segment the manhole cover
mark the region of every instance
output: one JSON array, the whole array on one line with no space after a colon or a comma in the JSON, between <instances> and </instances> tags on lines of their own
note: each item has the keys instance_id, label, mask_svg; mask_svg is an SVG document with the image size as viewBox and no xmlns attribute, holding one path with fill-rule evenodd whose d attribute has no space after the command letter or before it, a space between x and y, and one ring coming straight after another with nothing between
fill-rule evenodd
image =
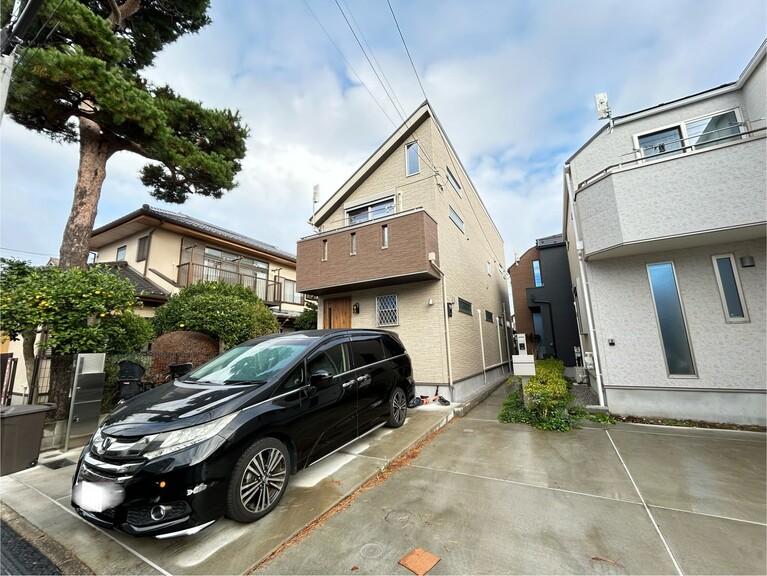
<instances>
[{"instance_id":1,"label":"manhole cover","mask_svg":"<svg viewBox=\"0 0 767 576\"><path fill-rule=\"evenodd\" d=\"M383 550L381 546L377 544L367 544L362 547L360 552L363 557L368 559L372 558L376 558L382 554Z\"/></svg>"}]
</instances>

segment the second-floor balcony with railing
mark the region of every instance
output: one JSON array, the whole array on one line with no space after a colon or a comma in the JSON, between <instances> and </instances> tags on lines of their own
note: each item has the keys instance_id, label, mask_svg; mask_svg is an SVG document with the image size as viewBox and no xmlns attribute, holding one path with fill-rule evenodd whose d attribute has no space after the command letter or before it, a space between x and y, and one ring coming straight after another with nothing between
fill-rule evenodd
<instances>
[{"instance_id":1,"label":"second-floor balcony with railing","mask_svg":"<svg viewBox=\"0 0 767 576\"><path fill-rule=\"evenodd\" d=\"M576 211L586 257L606 257L694 245L698 241L707 243L761 237L767 221L767 201L765 192L766 152L765 128L746 130L742 123L730 124L692 133L671 128L636 137L638 147L615 163L580 182L573 182Z\"/></svg>"},{"instance_id":2,"label":"second-floor balcony with railing","mask_svg":"<svg viewBox=\"0 0 767 576\"><path fill-rule=\"evenodd\" d=\"M297 244L297 275L298 287L303 293L319 295L341 291L437 279L441 276L430 262L431 257L439 266L439 255L437 223L424 209L419 208L350 225L304 238Z\"/></svg>"},{"instance_id":3,"label":"second-floor balcony with railing","mask_svg":"<svg viewBox=\"0 0 767 576\"><path fill-rule=\"evenodd\" d=\"M281 306L285 304L304 305L304 296L296 290L296 282L290 279L279 277L271 279L242 271L230 270L221 267L193 263L189 262L178 266L177 281L179 287L185 287L202 281L223 282L228 284L241 285L251 289L269 306Z\"/></svg>"}]
</instances>

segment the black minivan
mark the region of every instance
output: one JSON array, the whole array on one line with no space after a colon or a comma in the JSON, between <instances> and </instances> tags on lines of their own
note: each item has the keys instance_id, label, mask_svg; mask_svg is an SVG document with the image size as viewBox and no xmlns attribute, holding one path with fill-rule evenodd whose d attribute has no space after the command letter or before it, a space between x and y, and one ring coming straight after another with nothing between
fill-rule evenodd
<instances>
[{"instance_id":1,"label":"black minivan","mask_svg":"<svg viewBox=\"0 0 767 576\"><path fill-rule=\"evenodd\" d=\"M138 395L117 407L105 420L82 451L73 480L71 504L82 517L95 524L131 534L166 538L197 533L224 515L240 522L254 522L274 509L287 488L290 476L380 426L400 427L405 421L408 403L415 395L410 358L395 334L381 330L337 329L275 334L245 342L181 378Z\"/></svg>"}]
</instances>

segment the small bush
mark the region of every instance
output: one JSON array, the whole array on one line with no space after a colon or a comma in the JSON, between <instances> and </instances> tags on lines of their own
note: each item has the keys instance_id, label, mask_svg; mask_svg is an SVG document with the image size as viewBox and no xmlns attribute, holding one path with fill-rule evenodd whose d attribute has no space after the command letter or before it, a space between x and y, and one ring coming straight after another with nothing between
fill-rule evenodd
<instances>
[{"instance_id":1,"label":"small bush","mask_svg":"<svg viewBox=\"0 0 767 576\"><path fill-rule=\"evenodd\" d=\"M527 408L524 404L519 377L514 377L509 381L515 385L515 389L506 400L498 417L501 422L525 423L541 429L563 431L579 427L578 422L582 416L580 406L572 406L573 400L571 385L563 375L564 365L562 361L555 359L536 360L536 375L530 378L523 391L527 399Z\"/></svg>"}]
</instances>

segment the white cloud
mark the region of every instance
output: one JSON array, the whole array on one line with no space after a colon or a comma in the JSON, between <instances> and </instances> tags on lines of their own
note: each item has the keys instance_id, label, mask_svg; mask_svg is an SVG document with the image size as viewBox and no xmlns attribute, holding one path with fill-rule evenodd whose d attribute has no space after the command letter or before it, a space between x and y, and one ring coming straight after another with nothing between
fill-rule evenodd
<instances>
[{"instance_id":1,"label":"white cloud","mask_svg":"<svg viewBox=\"0 0 767 576\"><path fill-rule=\"evenodd\" d=\"M766 35L763 0L741 0L736 6L715 0L648 1L639 3L502 0L411 2L396 0L392 4L430 101L506 242L507 265L514 251L523 253L537 238L561 231L562 162L601 126L593 109L593 93L607 91L614 114L620 115L734 81ZM213 2L213 25L166 48L148 74L153 83L169 83L178 93L212 107L238 109L251 130L238 188L218 200L194 197L181 207L153 200L137 178L144 160L127 152L111 158L96 222L100 226L147 203L189 214L294 252L297 239L309 233L312 186L320 183L324 202L395 129L378 106L382 104L395 124L401 121L333 3L306 0L366 85L362 85L302 2L261 1ZM70 207L77 169L77 147L56 145L5 120L2 126L0 189L2 256L8 248L56 255ZM386 4L346 0L407 116L423 98Z\"/></svg>"}]
</instances>

